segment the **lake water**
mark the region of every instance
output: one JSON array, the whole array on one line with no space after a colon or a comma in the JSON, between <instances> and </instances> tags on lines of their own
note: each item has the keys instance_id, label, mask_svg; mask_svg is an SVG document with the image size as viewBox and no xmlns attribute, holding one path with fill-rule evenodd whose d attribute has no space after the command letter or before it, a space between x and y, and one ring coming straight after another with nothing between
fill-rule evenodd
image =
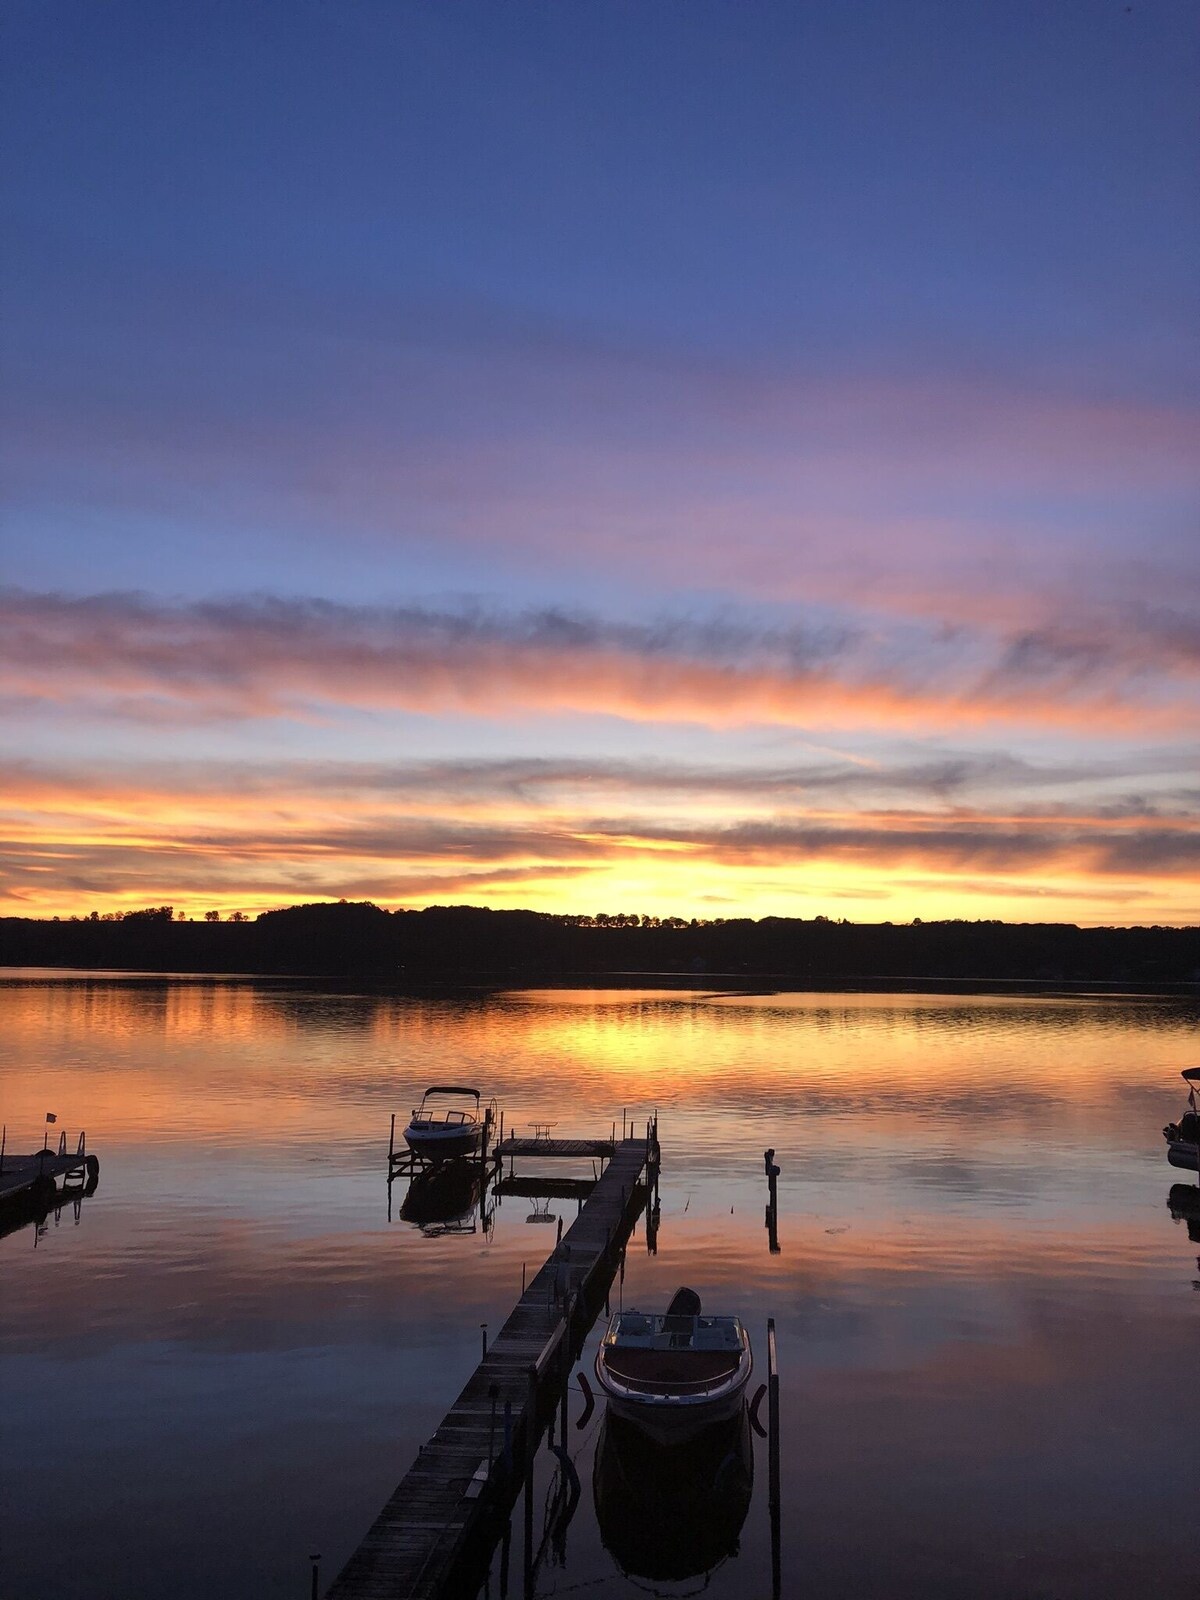
<instances>
[{"instance_id":1,"label":"lake water","mask_svg":"<svg viewBox=\"0 0 1200 1600\"><path fill-rule=\"evenodd\" d=\"M477 1232L428 1238L388 1208L387 1128L433 1082L475 1082L504 1107L507 1127L551 1119L557 1135L595 1136L658 1108L663 1162L657 1255L639 1225L617 1301L657 1309L682 1282L749 1325L764 1376L766 1317L777 1319L782 1376L784 1593L818 1597L1195 1597L1194 1494L1200 1449L1196 1385L1200 1342L1199 1245L1167 1207L1173 1182L1159 1129L1182 1108L1180 1069L1199 1060L1196 1004L1164 999L560 990L417 999L306 982L9 973L0 978L0 1082L10 1150L39 1147L48 1109L73 1143L81 1126L102 1164L96 1194L0 1241L0 1591L92 1600L153 1596L303 1600L310 1552L321 1551L323 1584L335 1575L478 1360L481 1322L496 1330L555 1236L536 1211L572 1218L574 1203L505 1199ZM599 1527L592 1484L603 1406L569 1445L584 1489L561 1550L547 1546L537 1594L696 1593L706 1574L679 1583L622 1571L621 1529ZM706 1577L712 1596L770 1594L766 1453L760 1441L740 1546ZM778 1254L768 1251L762 1151L772 1145L780 1168ZM539 1541L554 1481L542 1467L535 1511Z\"/></svg>"}]
</instances>

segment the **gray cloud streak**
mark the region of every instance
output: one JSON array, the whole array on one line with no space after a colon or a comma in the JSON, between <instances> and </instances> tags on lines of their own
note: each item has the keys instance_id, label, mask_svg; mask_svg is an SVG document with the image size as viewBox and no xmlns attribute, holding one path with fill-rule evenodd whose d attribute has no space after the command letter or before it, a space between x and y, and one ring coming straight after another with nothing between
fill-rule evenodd
<instances>
[{"instance_id":1,"label":"gray cloud streak","mask_svg":"<svg viewBox=\"0 0 1200 1600\"><path fill-rule=\"evenodd\" d=\"M337 708L414 709L507 716L521 710L618 714L656 721L818 723L835 714L885 725L909 716L923 720L1128 721L1153 714L1194 727L1200 706L1178 686L1200 675L1200 657L1188 617L1162 629L1152 613L1115 614L992 638L986 630L878 635L856 621L780 624L742 616L670 617L631 623L553 607L511 613L475 604L440 610L416 606L356 606L267 596L171 604L133 593L74 597L0 589L0 693L12 703L60 703L117 716L243 718L328 714Z\"/></svg>"}]
</instances>

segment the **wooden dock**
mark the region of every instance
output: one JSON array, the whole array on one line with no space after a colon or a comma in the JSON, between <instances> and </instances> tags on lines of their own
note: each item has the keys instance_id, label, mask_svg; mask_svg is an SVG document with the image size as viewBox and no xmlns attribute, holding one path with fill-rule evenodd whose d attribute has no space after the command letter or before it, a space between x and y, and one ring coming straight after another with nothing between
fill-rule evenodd
<instances>
[{"instance_id":1,"label":"wooden dock","mask_svg":"<svg viewBox=\"0 0 1200 1600\"><path fill-rule=\"evenodd\" d=\"M546 1424L563 1398L570 1373L608 1291L646 1194L642 1179L658 1169L657 1129L642 1138L619 1141L505 1141L496 1152L544 1155L548 1144L572 1146L571 1155L593 1156L603 1144L609 1160L574 1222L531 1282L459 1396L329 1590L328 1600L441 1600L472 1592L470 1576L479 1576L520 1489Z\"/></svg>"},{"instance_id":2,"label":"wooden dock","mask_svg":"<svg viewBox=\"0 0 1200 1600\"><path fill-rule=\"evenodd\" d=\"M49 1148L29 1154L13 1154L5 1150L0 1161L0 1205L24 1198L34 1199L43 1195L51 1201L59 1178L79 1177L80 1183L99 1172L98 1158L87 1153L85 1136L81 1134L75 1152L67 1152L65 1132L61 1137L57 1150Z\"/></svg>"},{"instance_id":3,"label":"wooden dock","mask_svg":"<svg viewBox=\"0 0 1200 1600\"><path fill-rule=\"evenodd\" d=\"M547 1138L519 1139L512 1135L495 1145L494 1152L496 1160L511 1160L515 1157L545 1159L611 1159L621 1142L612 1140L553 1139ZM645 1141L627 1140L623 1144L631 1144Z\"/></svg>"}]
</instances>

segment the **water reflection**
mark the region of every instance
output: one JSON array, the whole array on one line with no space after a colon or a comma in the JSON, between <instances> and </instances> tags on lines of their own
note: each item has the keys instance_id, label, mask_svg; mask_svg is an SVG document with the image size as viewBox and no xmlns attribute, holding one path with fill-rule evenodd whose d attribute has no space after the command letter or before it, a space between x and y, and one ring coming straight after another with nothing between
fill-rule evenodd
<instances>
[{"instance_id":1,"label":"water reflection","mask_svg":"<svg viewBox=\"0 0 1200 1600\"><path fill-rule=\"evenodd\" d=\"M750 1507L753 1487L753 1450L748 1410L743 1404L738 1415L683 1444L658 1445L632 1424L608 1412L601 1427L593 1478L594 1503L602 1542L624 1575L675 1586L700 1577L708 1584L715 1569L738 1554L740 1535Z\"/></svg>"},{"instance_id":2,"label":"water reflection","mask_svg":"<svg viewBox=\"0 0 1200 1600\"><path fill-rule=\"evenodd\" d=\"M489 1170L478 1160L461 1159L418 1170L412 1176L400 1207L399 1218L417 1227L425 1237L434 1238L449 1234L473 1234L480 1230L489 1236L494 1222L494 1208L490 1198ZM391 1193L393 1180L388 1180L389 1222L391 1218Z\"/></svg>"},{"instance_id":3,"label":"water reflection","mask_svg":"<svg viewBox=\"0 0 1200 1600\"><path fill-rule=\"evenodd\" d=\"M433 1075L480 1083L518 1124L558 1118L560 1134L592 1135L660 1106L664 1155L660 1197L627 1261L613 1301L664 1304L680 1281L759 1328L775 1315L782 1359L784 1564L812 1597L941 1596L1191 1600L1195 1581L1178 1563L1178 1505L1158 1487L1200 1469L1200 1437L1178 1403L1179 1375L1195 1357L1200 1299L1190 1290L1194 1185L1174 1186L1169 1228L1161 1124L1194 1048L1197 1006L1159 1000L605 992L417 997L300 983L103 979L0 981L0 1076L8 1125L40 1126L47 1104L85 1125L103 1158L105 1187L77 1229L68 1207L33 1251L29 1231L2 1240L0 1485L6 1507L2 1588L80 1600L116 1593L298 1600L316 1547L326 1576L338 1570L478 1361L480 1322L498 1328L556 1231L525 1222L534 1210L571 1220L578 1193L505 1194L485 1229L478 1196L475 1232L425 1237L418 1222L386 1226L388 1118L412 1105ZM538 1594L630 1589L596 1522L594 1432L570 1438L581 1490L560 1564L553 1539L537 1575ZM761 1492L737 1532L739 1554L710 1569L711 1596L770 1592L769 1526ZM38 1430L73 1439L52 1503L26 1471L22 1441Z\"/></svg>"}]
</instances>

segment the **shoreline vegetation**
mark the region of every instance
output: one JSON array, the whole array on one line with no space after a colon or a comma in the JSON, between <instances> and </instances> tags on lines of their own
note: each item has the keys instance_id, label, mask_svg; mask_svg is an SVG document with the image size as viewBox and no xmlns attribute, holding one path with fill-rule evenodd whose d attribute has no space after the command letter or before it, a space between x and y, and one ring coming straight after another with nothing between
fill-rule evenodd
<instances>
[{"instance_id":1,"label":"shoreline vegetation","mask_svg":"<svg viewBox=\"0 0 1200 1600\"><path fill-rule=\"evenodd\" d=\"M623 914L586 916L449 905L390 912L367 902L322 902L266 912L255 918L181 920L170 906L75 919L0 918L0 965L204 973L234 973L375 978L400 982L552 980L584 976L711 976L800 980L800 987L835 982L1095 983L1123 985L1200 984L1200 927L1081 927L1071 924L1009 924L999 921L915 921L903 924L784 918L688 920Z\"/></svg>"}]
</instances>

